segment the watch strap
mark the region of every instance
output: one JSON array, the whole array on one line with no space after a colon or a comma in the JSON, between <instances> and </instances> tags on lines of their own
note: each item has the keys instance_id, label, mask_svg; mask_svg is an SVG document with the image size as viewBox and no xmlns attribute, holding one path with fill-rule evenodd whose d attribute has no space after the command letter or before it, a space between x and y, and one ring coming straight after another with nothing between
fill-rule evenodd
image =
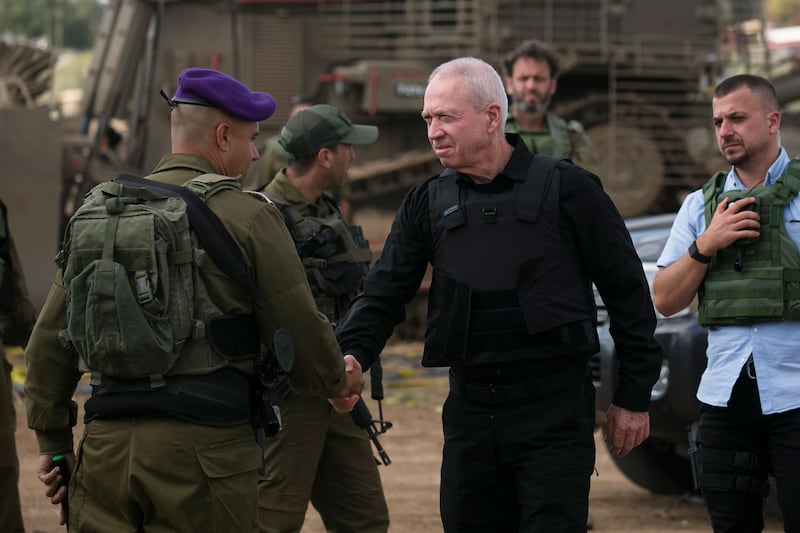
<instances>
[{"instance_id":1,"label":"watch strap","mask_svg":"<svg viewBox=\"0 0 800 533\"><path fill-rule=\"evenodd\" d=\"M701 253L699 251L696 244L696 240L691 243L688 252L691 258L701 263L705 264L709 264L711 260L711 256L708 256Z\"/></svg>"}]
</instances>

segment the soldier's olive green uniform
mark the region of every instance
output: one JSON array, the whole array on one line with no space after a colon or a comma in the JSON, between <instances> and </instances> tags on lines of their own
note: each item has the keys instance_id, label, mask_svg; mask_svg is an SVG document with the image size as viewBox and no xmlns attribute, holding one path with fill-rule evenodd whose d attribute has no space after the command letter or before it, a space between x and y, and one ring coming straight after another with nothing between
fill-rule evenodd
<instances>
[{"instance_id":1,"label":"soldier's olive green uniform","mask_svg":"<svg viewBox=\"0 0 800 533\"><path fill-rule=\"evenodd\" d=\"M264 142L264 146L260 151L260 157L256 162L252 164L248 172L248 188L255 190L261 190L267 186L274 178L277 173L286 165L289 156L278 142L279 136L276 135L269 138Z\"/></svg>"},{"instance_id":2,"label":"soldier's olive green uniform","mask_svg":"<svg viewBox=\"0 0 800 533\"><path fill-rule=\"evenodd\" d=\"M299 532L302 527L309 500L320 514L328 532L345 533L387 532L389 522L388 511L378 470L366 432L357 427L349 414L337 414L323 397L305 394L295 394L281 409L285 428L275 437L265 441L266 475L259 483L259 524L261 532ZM336 213L322 198L310 205L300 191L290 184L284 172L279 172L264 192L282 198L302 216L327 217ZM320 308L332 308L326 304Z\"/></svg>"},{"instance_id":3,"label":"soldier's olive green uniform","mask_svg":"<svg viewBox=\"0 0 800 533\"><path fill-rule=\"evenodd\" d=\"M505 132L518 134L532 153L546 155L569 158L573 163L599 175L599 162L591 142L580 123L574 120L568 122L551 113L546 114L547 129L532 131L523 130L518 122L509 114L505 128Z\"/></svg>"},{"instance_id":4,"label":"soldier's olive green uniform","mask_svg":"<svg viewBox=\"0 0 800 533\"><path fill-rule=\"evenodd\" d=\"M256 530L257 471L262 459L250 423L208 425L201 420L181 420L164 414L157 416L136 412L137 406L118 405L120 415L89 419L77 455L77 465L70 484L70 530L127 531L142 527L146 530L239 532ZM316 308L305 275L279 211L273 206L239 190L222 190L208 199L208 206L218 216L242 252L248 272L253 277L274 320L292 334L298 352L290 379L296 389L328 397L341 394L346 382L344 363L329 322ZM41 454L65 453L72 449L72 427L75 423L76 407L71 397L79 377L77 352L65 350L57 336L66 326L66 291L59 271L33 333L26 354L28 369L25 391L29 426L36 431ZM248 295L207 258L199 267L211 298L224 314L247 315L254 313ZM151 176L152 180L179 185L202 174L219 172L206 160L189 154L165 155ZM249 394L248 386L253 369L252 360L236 364L241 372L227 371L242 380L242 394ZM275 328L260 312L256 314L261 342L268 345ZM119 509L113 516L106 511L110 508ZM98 395L96 387L88 404ZM180 394L175 400L186 401ZM191 377L182 376L190 384Z\"/></svg>"},{"instance_id":5,"label":"soldier's olive green uniform","mask_svg":"<svg viewBox=\"0 0 800 533\"><path fill-rule=\"evenodd\" d=\"M19 467L15 441L16 418L11 377L12 365L6 360L5 345L23 346L27 343L35 318L35 309L30 301L21 266L8 226L5 206L0 201L0 496L0 530L13 533L24 532L18 487Z\"/></svg>"}]
</instances>

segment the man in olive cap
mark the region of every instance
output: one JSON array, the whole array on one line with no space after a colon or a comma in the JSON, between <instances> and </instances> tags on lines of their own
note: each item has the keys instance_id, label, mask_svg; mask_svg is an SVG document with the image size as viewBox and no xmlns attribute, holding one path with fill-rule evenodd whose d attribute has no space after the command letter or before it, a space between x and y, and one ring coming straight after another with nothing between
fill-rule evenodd
<instances>
[{"instance_id":1,"label":"man in olive cap","mask_svg":"<svg viewBox=\"0 0 800 533\"><path fill-rule=\"evenodd\" d=\"M96 371L97 360L88 359L78 348L65 348L72 331L67 329L67 288L59 271L28 345L25 393L29 426L36 431L40 452L39 477L53 503L62 503L68 490L59 486L65 473L53 465L53 455L64 455L73 478L69 486L69 525L72 530L135 531L236 532L256 529L258 472L263 456L254 436L250 390L254 375L253 353L270 344L277 326L289 331L298 350L290 378L295 389L328 397L346 398L351 409L364 385L359 367L342 358L329 321L317 311L306 277L276 206L241 191L239 179L258 156L254 143L261 122L272 115L276 105L270 94L250 91L244 84L218 71L193 68L181 72L174 97L170 99L172 152L164 156L148 179L166 184L207 187L206 205L216 214L241 252L267 310L257 313L248 294L207 257L193 272L194 281L208 292L206 299L196 285L192 302L196 310L189 318L193 333L178 352L176 362L154 384L152 377L121 379ZM214 319L239 318L252 329L245 337L255 341L234 360L216 340L206 316ZM77 467L71 434L78 408L71 398L82 371L87 368L94 375L91 397L85 404L85 429ZM130 366L145 354L131 352ZM117 320L125 321L124 310L119 310Z\"/></svg>"},{"instance_id":2,"label":"man in olive cap","mask_svg":"<svg viewBox=\"0 0 800 533\"><path fill-rule=\"evenodd\" d=\"M358 428L350 416L335 412L324 398L310 394L296 394L280 407L286 426L276 437L265 442L266 475L259 483L259 525L262 532L300 532L310 500L319 513L328 531L370 533L382 533L388 530L389 518L380 477L366 432ZM334 323L345 313L351 301L360 290L371 260L371 253L359 227L346 225L334 196L324 191L339 188L344 182L348 168L355 157L354 145L372 144L379 136L376 126L353 124L346 115L333 106L316 105L300 111L290 119L280 133L278 141L289 156L288 163L264 189L264 193L280 208L306 270L318 309Z\"/></svg>"}]
</instances>

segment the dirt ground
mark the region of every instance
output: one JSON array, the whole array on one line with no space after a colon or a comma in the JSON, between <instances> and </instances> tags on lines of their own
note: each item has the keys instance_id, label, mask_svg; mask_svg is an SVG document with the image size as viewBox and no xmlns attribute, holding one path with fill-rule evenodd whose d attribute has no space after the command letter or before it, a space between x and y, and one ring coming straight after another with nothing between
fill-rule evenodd
<instances>
[{"instance_id":1,"label":"dirt ground","mask_svg":"<svg viewBox=\"0 0 800 533\"><path fill-rule=\"evenodd\" d=\"M444 372L422 370L413 349L397 351L385 359L383 413L394 425L380 440L392 461L392 465L380 467L390 512L392 533L425 533L442 531L438 510L439 473L442 444L440 410L447 393L447 381ZM596 438L598 448L596 474L593 478L590 496L590 513L594 521L594 532L664 533L669 532L706 533L710 531L704 506L677 496L656 496L634 485L622 476L611 461L598 432ZM57 511L43 495L42 488L36 477L38 453L33 432L27 429L22 400L17 398L17 443L21 474L21 495L26 531L46 533L64 531L57 524ZM314 510L310 508L302 533L325 533L321 521ZM780 521L770 514L765 532L772 533L782 531ZM367 400L373 415L377 417L378 409L375 401ZM21 365L21 359L14 358L15 365Z\"/></svg>"}]
</instances>

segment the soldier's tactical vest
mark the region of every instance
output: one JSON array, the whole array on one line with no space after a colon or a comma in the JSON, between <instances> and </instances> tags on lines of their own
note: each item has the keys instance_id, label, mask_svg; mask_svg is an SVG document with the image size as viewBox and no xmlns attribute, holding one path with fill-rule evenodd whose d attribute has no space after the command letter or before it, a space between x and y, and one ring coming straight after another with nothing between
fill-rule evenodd
<instances>
[{"instance_id":1,"label":"soldier's tactical vest","mask_svg":"<svg viewBox=\"0 0 800 533\"><path fill-rule=\"evenodd\" d=\"M596 313L590 280L582 267L576 252L562 236L559 203L559 158L532 156L525 181L514 182L507 192L487 194L459 179L456 172L448 169L428 183L429 203L434 249L432 282L429 299L423 366L446 366L464 362L482 363L532 360L568 354L589 356L599 349L595 325Z\"/></svg>"},{"instance_id":2,"label":"soldier's tactical vest","mask_svg":"<svg viewBox=\"0 0 800 533\"><path fill-rule=\"evenodd\" d=\"M583 126L575 120L567 121L549 112L547 118L548 133L540 132L531 132L521 130L519 123L514 120L507 122L505 130L508 133L516 133L521 137L530 151L535 154L548 155L559 157L573 158L579 137L583 132Z\"/></svg>"},{"instance_id":3,"label":"soldier's tactical vest","mask_svg":"<svg viewBox=\"0 0 800 533\"><path fill-rule=\"evenodd\" d=\"M296 247L307 275L317 307L333 323L339 320L348 308L352 300L360 291L372 258L368 242L364 237L361 227L345 223L334 199L325 192L321 197L329 214L323 217L302 216L299 211L282 197L271 193L263 193L279 207Z\"/></svg>"},{"instance_id":4,"label":"soldier's tactical vest","mask_svg":"<svg viewBox=\"0 0 800 533\"><path fill-rule=\"evenodd\" d=\"M702 325L732 325L785 320L800 320L800 253L786 231L784 223L784 209L800 190L800 161L794 159L774 185L743 191L722 191L727 173L719 171L703 187L706 225L709 224L718 204L727 196L731 202L747 197L756 197L761 226L759 239L739 241L715 254L699 291L699 320Z\"/></svg>"}]
</instances>

